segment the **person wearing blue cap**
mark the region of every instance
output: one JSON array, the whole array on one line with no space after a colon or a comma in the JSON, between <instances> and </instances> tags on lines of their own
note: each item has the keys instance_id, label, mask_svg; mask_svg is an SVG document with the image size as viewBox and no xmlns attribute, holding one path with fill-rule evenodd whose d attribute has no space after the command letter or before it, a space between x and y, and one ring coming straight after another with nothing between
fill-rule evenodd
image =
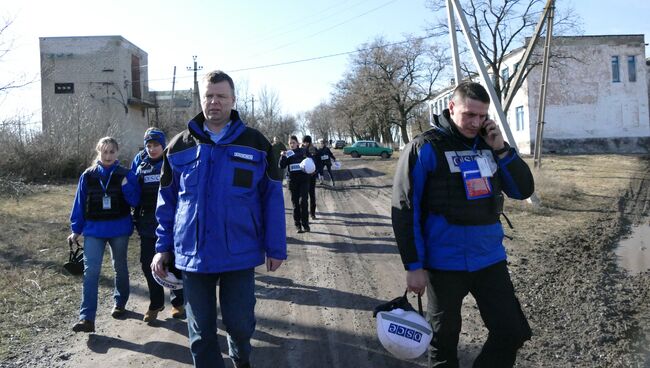
<instances>
[{"instance_id":1,"label":"person wearing blue cap","mask_svg":"<svg viewBox=\"0 0 650 368\"><path fill-rule=\"evenodd\" d=\"M144 314L143 321L149 323L155 321L159 312L163 310L165 302L164 288L154 280L150 265L155 254L156 230L158 223L155 215L162 163L163 151L166 147L166 136L159 128L151 127L146 130L144 136L145 155L140 155L141 159L135 171L141 191L140 203L134 210L134 219L141 241L141 253L140 257L141 267L146 279L149 292L150 303L148 309ZM184 305L183 289L171 290L171 317L176 318L184 318Z\"/></svg>"}]
</instances>

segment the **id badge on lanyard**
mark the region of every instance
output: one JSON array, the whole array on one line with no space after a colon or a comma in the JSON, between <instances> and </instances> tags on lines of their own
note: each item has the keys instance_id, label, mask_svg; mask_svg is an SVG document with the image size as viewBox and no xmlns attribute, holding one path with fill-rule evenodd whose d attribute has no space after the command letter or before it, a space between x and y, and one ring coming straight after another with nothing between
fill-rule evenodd
<instances>
[{"instance_id":1,"label":"id badge on lanyard","mask_svg":"<svg viewBox=\"0 0 650 368\"><path fill-rule=\"evenodd\" d=\"M485 174L485 171L477 161L468 161L459 163L459 168L461 172L466 192L466 196L468 200L472 200L489 197L492 195L492 190L488 176L484 176L481 174Z\"/></svg>"},{"instance_id":2,"label":"id badge on lanyard","mask_svg":"<svg viewBox=\"0 0 650 368\"><path fill-rule=\"evenodd\" d=\"M111 208L111 197L106 194L104 194L102 202L102 206L103 210L110 210Z\"/></svg>"}]
</instances>

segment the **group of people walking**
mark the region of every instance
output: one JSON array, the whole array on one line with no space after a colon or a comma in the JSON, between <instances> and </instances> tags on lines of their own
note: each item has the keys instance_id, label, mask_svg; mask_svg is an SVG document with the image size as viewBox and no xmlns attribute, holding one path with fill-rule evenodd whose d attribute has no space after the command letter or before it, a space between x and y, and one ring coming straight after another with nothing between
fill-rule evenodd
<instances>
[{"instance_id":1,"label":"group of people walking","mask_svg":"<svg viewBox=\"0 0 650 368\"><path fill-rule=\"evenodd\" d=\"M190 349L195 367L225 367L217 337L217 298L227 337L228 354L236 368L251 367L251 338L255 330L255 267L265 264L267 272L276 271L287 257L285 212L282 186L284 168L288 173L294 224L298 232L310 232L310 218L316 218L315 185L318 176L305 168L304 159L311 158L321 174L326 167L334 184L331 167L335 159L324 140L315 148L309 137L290 136L288 149L270 143L259 131L244 125L235 109L234 80L219 70L205 75L200 86L202 112L188 122L187 128L167 144L164 133L152 127L144 135L145 149L134 158L131 170L119 166L117 140L107 137L98 140L96 161L80 177L72 212L70 242L84 236L84 279L79 321L73 327L74 332L94 332L97 309L98 282L105 245L109 244L116 276L112 317L124 316L129 295L129 275L127 265L127 245L135 224L141 239L141 264L149 287L150 303L143 319L152 322L164 307L164 293L152 276L165 277L174 267L181 271L183 290L171 295L172 317L187 316ZM406 273L405 284L409 291L419 294L429 291L428 315L433 331L431 362L435 367L458 367L457 348L461 325L460 307L466 294L473 294L489 334L474 367L513 367L518 349L532 336L530 328L516 296L508 271L501 222L504 193L515 200L529 197L534 191L533 178L525 161L505 142L496 123L487 117L490 99L483 86L470 82L458 85L444 114L435 117L434 128L413 139L401 152L394 179L391 216L397 244Z\"/></svg>"},{"instance_id":2,"label":"group of people walking","mask_svg":"<svg viewBox=\"0 0 650 368\"><path fill-rule=\"evenodd\" d=\"M98 285L105 245L109 244L115 275L114 303L111 314L114 318L123 317L130 292L127 259L128 240L135 227L140 237L140 264L148 286L150 302L148 309L144 312L143 321L150 322L156 320L158 313L164 309L164 288L154 280L150 266L155 253L156 231L158 224L155 216L163 151L166 145L165 133L156 128L148 128L144 135L144 149L135 156L129 170L121 166L118 161L119 143L112 137L101 138L96 145L97 156L94 163L80 176L71 216L72 232L68 241L76 242L82 233L84 237L84 268L83 291L79 322L72 327L74 332L94 332L97 303ZM182 290L171 290L171 314L173 318L183 318L185 314L183 294Z\"/></svg>"},{"instance_id":3,"label":"group of people walking","mask_svg":"<svg viewBox=\"0 0 650 368\"><path fill-rule=\"evenodd\" d=\"M333 188L335 183L331 168L336 159L323 138L319 142L319 148L313 147L311 135L304 135L301 146L296 136L292 135L289 140L289 150L279 150L280 159L279 166L282 170L287 170L288 182L288 186L293 207L293 215L294 225L298 233L310 232L309 219L316 220L316 180L319 178L321 185L325 167L328 171ZM302 162L309 157L314 163L315 169L314 173L306 171Z\"/></svg>"}]
</instances>

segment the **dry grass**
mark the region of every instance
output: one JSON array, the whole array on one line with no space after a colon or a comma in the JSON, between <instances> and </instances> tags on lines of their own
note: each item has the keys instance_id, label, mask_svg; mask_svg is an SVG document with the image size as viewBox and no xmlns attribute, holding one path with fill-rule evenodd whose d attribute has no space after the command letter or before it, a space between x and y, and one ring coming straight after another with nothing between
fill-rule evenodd
<instances>
[{"instance_id":1,"label":"dry grass","mask_svg":"<svg viewBox=\"0 0 650 368\"><path fill-rule=\"evenodd\" d=\"M0 198L0 267L3 271L3 276L0 280L0 312L3 317L0 322L0 361L4 360L34 340L36 335L52 330L68 329L77 318L79 305L81 298L81 278L69 275L61 266L67 261L68 249L66 238L70 233L69 216L74 196L76 185L63 185L59 186L34 186L27 195L17 200L13 198ZM105 256L99 293L107 297L112 293L112 268L110 264L110 256ZM132 270L139 269L138 259L139 249L137 241L132 239L130 250L130 266Z\"/></svg>"}]
</instances>

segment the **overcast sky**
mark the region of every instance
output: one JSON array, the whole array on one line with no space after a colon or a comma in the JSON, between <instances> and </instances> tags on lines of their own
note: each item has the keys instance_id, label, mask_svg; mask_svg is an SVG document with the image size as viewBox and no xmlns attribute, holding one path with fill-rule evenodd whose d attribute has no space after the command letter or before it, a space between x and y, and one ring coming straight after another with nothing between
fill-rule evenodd
<instances>
[{"instance_id":1,"label":"overcast sky","mask_svg":"<svg viewBox=\"0 0 650 368\"><path fill-rule=\"evenodd\" d=\"M425 25L441 17L426 9L424 0L332 0L310 1L288 0L260 1L248 0L224 1L192 0L182 1L68 0L50 1L23 0L3 2L0 19L13 19L12 23L2 36L2 41L13 41L10 52L0 60L0 79L5 80L19 76L36 80L35 84L0 99L0 119L20 113L35 114L34 120L40 120L40 98L38 37L120 35L148 53L150 90L171 90L173 67L177 67L177 89L189 89L192 85L192 56L196 54L203 71L221 69L229 72L236 81L246 81L250 92L255 93L264 85L277 91L284 112L293 114L310 110L320 102L328 100L333 85L341 79L348 65L350 55L329 56L350 52L380 36L391 42L403 41L407 34L417 37L424 35ZM614 3L585 0L558 0L558 7L573 6L583 19L585 34L646 34L646 43L650 38L650 26L646 19L650 12L650 2L638 0L621 0ZM317 60L295 62L313 58Z\"/></svg>"}]
</instances>

